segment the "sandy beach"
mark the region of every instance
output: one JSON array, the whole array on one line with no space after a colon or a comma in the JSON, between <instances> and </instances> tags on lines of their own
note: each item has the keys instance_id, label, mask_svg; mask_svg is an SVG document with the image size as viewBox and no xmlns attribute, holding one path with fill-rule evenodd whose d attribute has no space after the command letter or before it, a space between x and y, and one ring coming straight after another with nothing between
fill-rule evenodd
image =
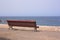
<instances>
[{"instance_id":1,"label":"sandy beach","mask_svg":"<svg viewBox=\"0 0 60 40\"><path fill-rule=\"evenodd\" d=\"M30 28L26 27L27 28L23 27L14 27L14 30L9 30L8 28L10 27L6 24L0 24L0 40L60 40L60 26L39 26L38 31L39 32L34 32L34 28Z\"/></svg>"}]
</instances>

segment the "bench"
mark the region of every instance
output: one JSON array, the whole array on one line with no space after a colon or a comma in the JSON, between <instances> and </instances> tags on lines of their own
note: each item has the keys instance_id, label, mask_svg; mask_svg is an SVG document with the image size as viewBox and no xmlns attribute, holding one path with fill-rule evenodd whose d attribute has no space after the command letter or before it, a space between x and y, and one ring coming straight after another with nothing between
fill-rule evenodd
<instances>
[{"instance_id":1,"label":"bench","mask_svg":"<svg viewBox=\"0 0 60 40\"><path fill-rule=\"evenodd\" d=\"M40 27L36 25L36 21L32 20L7 20L8 26L9 24L9 29L14 29L11 27L15 26L22 27L33 27L35 32L36 31L38 30L36 29Z\"/></svg>"},{"instance_id":2,"label":"bench","mask_svg":"<svg viewBox=\"0 0 60 40\"><path fill-rule=\"evenodd\" d=\"M1 20L0 20L1 23L3 21Z\"/></svg>"}]
</instances>

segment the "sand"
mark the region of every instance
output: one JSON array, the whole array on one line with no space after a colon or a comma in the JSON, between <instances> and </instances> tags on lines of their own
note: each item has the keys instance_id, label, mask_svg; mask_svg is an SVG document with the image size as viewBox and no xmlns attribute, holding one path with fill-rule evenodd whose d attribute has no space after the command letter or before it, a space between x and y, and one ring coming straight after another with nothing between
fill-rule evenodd
<instances>
[{"instance_id":1,"label":"sand","mask_svg":"<svg viewBox=\"0 0 60 40\"><path fill-rule=\"evenodd\" d=\"M38 32L34 32L34 28L30 28L26 27L27 28L21 27L14 27L14 29L12 30L7 29L10 27L6 24L0 24L0 40L60 40L60 26L56 27L57 26L41 26L38 28Z\"/></svg>"}]
</instances>

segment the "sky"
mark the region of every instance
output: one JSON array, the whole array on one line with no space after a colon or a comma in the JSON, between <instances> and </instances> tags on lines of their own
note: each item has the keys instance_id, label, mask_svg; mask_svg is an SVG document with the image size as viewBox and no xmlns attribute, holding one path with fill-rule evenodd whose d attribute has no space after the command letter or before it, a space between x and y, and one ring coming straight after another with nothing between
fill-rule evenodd
<instances>
[{"instance_id":1,"label":"sky","mask_svg":"<svg viewBox=\"0 0 60 40\"><path fill-rule=\"evenodd\" d=\"M0 0L0 16L60 16L60 0Z\"/></svg>"}]
</instances>

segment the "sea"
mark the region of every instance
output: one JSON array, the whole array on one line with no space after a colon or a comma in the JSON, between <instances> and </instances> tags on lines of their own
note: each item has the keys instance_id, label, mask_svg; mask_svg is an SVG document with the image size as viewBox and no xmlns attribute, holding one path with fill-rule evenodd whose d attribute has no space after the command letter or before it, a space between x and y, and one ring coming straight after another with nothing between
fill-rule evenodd
<instances>
[{"instance_id":1,"label":"sea","mask_svg":"<svg viewBox=\"0 0 60 40\"><path fill-rule=\"evenodd\" d=\"M35 20L37 25L41 25L48 26L60 26L60 16L0 16L0 21L1 19L0 24L7 24L7 20Z\"/></svg>"}]
</instances>

